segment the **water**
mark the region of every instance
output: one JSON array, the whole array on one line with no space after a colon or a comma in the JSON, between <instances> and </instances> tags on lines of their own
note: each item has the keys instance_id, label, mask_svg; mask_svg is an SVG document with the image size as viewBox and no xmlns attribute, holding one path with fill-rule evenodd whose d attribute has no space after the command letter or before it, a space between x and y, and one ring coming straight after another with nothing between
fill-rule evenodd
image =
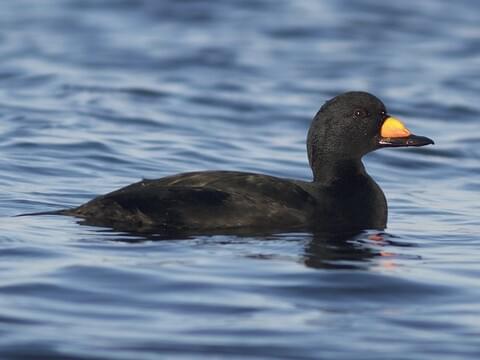
<instances>
[{"instance_id":1,"label":"water","mask_svg":"<svg viewBox=\"0 0 480 360\"><path fill-rule=\"evenodd\" d=\"M239 359L478 359L480 355L480 268L479 264L480 116L480 4L475 1L404 1L397 4L378 1L135 1L15 1L3 2L0 11L0 146L2 171L0 177L0 352L1 358L96 359L218 358ZM71 217L10 217L23 212L41 211L77 205L95 196L141 179L159 177L183 171L223 169L259 172L308 180L311 176L306 157L305 136L311 118L325 100L346 90L367 90L381 97L393 115L400 117L413 132L434 138L436 145L423 149L383 149L366 158L368 170L385 190L389 203L389 227L383 236L371 231L344 238L304 233L245 236L203 236L184 239L146 238L78 224Z\"/></svg>"}]
</instances>

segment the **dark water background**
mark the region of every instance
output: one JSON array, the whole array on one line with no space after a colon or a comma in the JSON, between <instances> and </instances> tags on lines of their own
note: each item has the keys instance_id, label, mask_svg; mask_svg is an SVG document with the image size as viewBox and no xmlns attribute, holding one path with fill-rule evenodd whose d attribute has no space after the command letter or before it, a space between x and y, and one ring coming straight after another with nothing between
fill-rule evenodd
<instances>
[{"instance_id":1,"label":"dark water background","mask_svg":"<svg viewBox=\"0 0 480 360\"><path fill-rule=\"evenodd\" d=\"M284 1L274 0L214 1L159 0L143 1L59 1L11 0L0 3L0 336L0 358L91 359L227 358L232 359L480 359L480 100L480 1ZM418 149L387 149L368 156L367 168L388 195L390 214L387 234L377 240L370 231L343 240L305 233L253 236L206 236L156 241L77 224L74 219L54 216L11 218L14 214L75 206L95 196L135 181L191 170L224 169L261 172L286 177L310 179L305 150L305 135L311 118L325 100L345 90L369 90L383 99L391 113L403 119L412 131L434 138L436 146Z\"/></svg>"}]
</instances>

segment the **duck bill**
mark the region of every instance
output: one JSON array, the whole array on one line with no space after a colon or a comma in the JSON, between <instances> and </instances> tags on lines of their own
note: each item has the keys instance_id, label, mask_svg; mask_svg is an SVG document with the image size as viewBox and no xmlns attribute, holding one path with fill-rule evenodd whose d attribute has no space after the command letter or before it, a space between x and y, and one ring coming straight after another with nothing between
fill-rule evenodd
<instances>
[{"instance_id":1,"label":"duck bill","mask_svg":"<svg viewBox=\"0 0 480 360\"><path fill-rule=\"evenodd\" d=\"M414 135L409 131L401 121L393 117L387 117L383 123L380 132L380 138L378 142L379 146L384 147L404 147L413 146L417 147L432 144L434 144L434 141L427 137Z\"/></svg>"}]
</instances>

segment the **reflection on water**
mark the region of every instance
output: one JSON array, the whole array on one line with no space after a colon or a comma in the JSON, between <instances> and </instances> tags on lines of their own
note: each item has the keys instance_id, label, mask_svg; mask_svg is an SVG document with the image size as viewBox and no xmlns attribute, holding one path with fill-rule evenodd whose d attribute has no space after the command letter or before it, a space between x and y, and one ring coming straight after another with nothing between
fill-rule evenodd
<instances>
[{"instance_id":1,"label":"reflection on water","mask_svg":"<svg viewBox=\"0 0 480 360\"><path fill-rule=\"evenodd\" d=\"M319 233L313 235L312 239L306 244L305 249L304 262L306 266L317 268L343 268L347 269L362 268L368 268L370 260L380 255L376 250L364 243L355 240L357 234L325 234Z\"/></svg>"},{"instance_id":2,"label":"reflection on water","mask_svg":"<svg viewBox=\"0 0 480 360\"><path fill-rule=\"evenodd\" d=\"M340 233L315 232L303 233L285 233L279 234L242 229L242 231L220 232L216 235L208 235L207 238L216 237L228 237L222 241L214 241L220 245L229 244L233 241L239 242L258 241L268 241L272 242L285 240L294 241L302 240L303 248L299 253L299 259L306 267L322 269L367 269L378 266L388 269L392 269L396 267L395 259L405 257L400 252L402 248L416 246L412 243L395 241L393 235L371 231L364 231ZM95 230L101 233L105 231L109 241L131 243L139 243L151 241L183 241L194 240L200 235L175 233L135 233L131 232L114 235L110 235L110 230ZM249 258L256 259L274 259L276 255L260 252L248 254ZM390 250L393 246L400 249L398 253L383 249L388 247ZM410 255L409 259L421 259L420 256Z\"/></svg>"}]
</instances>

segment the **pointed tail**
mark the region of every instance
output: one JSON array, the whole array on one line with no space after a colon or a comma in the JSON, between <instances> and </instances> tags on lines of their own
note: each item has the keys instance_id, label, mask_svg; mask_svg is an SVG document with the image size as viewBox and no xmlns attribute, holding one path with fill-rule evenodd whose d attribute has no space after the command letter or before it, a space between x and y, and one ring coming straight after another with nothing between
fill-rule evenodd
<instances>
[{"instance_id":1,"label":"pointed tail","mask_svg":"<svg viewBox=\"0 0 480 360\"><path fill-rule=\"evenodd\" d=\"M34 216L43 215L70 215L73 209L60 209L62 210L46 211L42 212L26 213L15 215L12 217Z\"/></svg>"}]
</instances>

